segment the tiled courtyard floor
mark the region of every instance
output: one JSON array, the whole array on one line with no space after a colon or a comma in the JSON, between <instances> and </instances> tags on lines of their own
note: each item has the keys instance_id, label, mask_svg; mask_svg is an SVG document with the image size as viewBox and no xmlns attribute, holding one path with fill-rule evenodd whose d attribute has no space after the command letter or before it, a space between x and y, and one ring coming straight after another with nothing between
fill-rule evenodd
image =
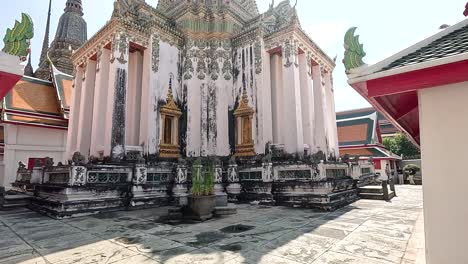
<instances>
[{"instance_id":1,"label":"tiled courtyard floor","mask_svg":"<svg viewBox=\"0 0 468 264\"><path fill-rule=\"evenodd\" d=\"M153 220L149 211L131 212L58 221L24 209L0 213L0 263L129 263L230 263L309 263L320 264L324 263L343 264L357 263L362 264L389 263L424 263L416 260L423 255L422 187L413 186L397 186L398 197L391 202L362 200L335 212L329 213L321 213L310 210L276 207L240 206L237 215L195 224L170 225L157 223Z\"/></svg>"}]
</instances>

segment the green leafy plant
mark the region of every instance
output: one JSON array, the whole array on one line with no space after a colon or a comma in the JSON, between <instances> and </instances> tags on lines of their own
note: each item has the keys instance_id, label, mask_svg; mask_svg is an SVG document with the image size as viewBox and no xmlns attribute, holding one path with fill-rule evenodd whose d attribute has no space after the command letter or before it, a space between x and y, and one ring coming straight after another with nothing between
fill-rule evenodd
<instances>
[{"instance_id":1,"label":"green leafy plant","mask_svg":"<svg viewBox=\"0 0 468 264\"><path fill-rule=\"evenodd\" d=\"M389 150L395 154L401 156L405 159L410 158L420 158L420 152L419 148L410 141L407 137L407 136L401 133L399 133L394 137L390 137L383 139L383 145Z\"/></svg>"},{"instance_id":2,"label":"green leafy plant","mask_svg":"<svg viewBox=\"0 0 468 264\"><path fill-rule=\"evenodd\" d=\"M209 196L214 194L214 183L215 167L211 162L209 165L202 167L202 163L201 160L197 160L193 163L192 172L192 196Z\"/></svg>"}]
</instances>

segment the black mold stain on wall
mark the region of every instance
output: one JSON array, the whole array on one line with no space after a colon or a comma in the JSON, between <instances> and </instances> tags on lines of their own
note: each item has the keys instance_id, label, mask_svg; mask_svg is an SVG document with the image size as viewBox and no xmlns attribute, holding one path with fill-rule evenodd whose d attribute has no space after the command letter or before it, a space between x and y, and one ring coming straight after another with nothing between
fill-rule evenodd
<instances>
[{"instance_id":1,"label":"black mold stain on wall","mask_svg":"<svg viewBox=\"0 0 468 264\"><path fill-rule=\"evenodd\" d=\"M179 124L179 137L180 143L179 141L182 156L187 156L187 139L188 119L188 115L187 96L186 98L187 92L187 86L185 83L183 86L183 99L181 105L180 103L180 108L182 112L182 116L180 117Z\"/></svg>"},{"instance_id":2,"label":"black mold stain on wall","mask_svg":"<svg viewBox=\"0 0 468 264\"><path fill-rule=\"evenodd\" d=\"M126 117L125 113L126 103L126 93L127 77L127 73L125 69L117 69L114 91L114 101L112 121L111 149L111 156L113 160L119 161L123 159L125 154L124 150L125 140L125 127ZM121 151L119 152L118 148L121 148Z\"/></svg>"}]
</instances>

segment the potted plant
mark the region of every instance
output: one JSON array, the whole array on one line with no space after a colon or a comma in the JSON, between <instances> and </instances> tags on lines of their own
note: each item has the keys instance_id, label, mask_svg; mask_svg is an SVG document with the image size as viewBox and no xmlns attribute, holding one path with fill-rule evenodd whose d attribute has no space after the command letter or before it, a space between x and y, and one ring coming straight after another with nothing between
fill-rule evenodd
<instances>
[{"instance_id":1,"label":"potted plant","mask_svg":"<svg viewBox=\"0 0 468 264\"><path fill-rule=\"evenodd\" d=\"M189 206L193 217L198 220L204 221L211 218L213 213L216 202L216 197L214 193L214 185L215 167L211 163L204 168L203 167L200 160L194 162L192 170L192 188L191 195L189 195Z\"/></svg>"}]
</instances>

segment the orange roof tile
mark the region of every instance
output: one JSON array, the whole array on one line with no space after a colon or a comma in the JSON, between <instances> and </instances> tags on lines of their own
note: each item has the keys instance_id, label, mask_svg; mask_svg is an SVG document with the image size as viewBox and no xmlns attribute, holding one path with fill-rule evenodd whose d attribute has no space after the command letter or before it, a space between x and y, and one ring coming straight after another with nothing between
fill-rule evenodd
<instances>
[{"instance_id":1,"label":"orange roof tile","mask_svg":"<svg viewBox=\"0 0 468 264\"><path fill-rule=\"evenodd\" d=\"M9 94L5 97L7 109L18 110L56 115L61 115L61 111L57 99L57 95L52 83L37 80L22 78L14 87Z\"/></svg>"},{"instance_id":2,"label":"orange roof tile","mask_svg":"<svg viewBox=\"0 0 468 264\"><path fill-rule=\"evenodd\" d=\"M69 108L71 104L72 90L72 80L62 79L61 81L64 93L64 101L63 103L66 108Z\"/></svg>"},{"instance_id":3,"label":"orange roof tile","mask_svg":"<svg viewBox=\"0 0 468 264\"><path fill-rule=\"evenodd\" d=\"M340 143L355 142L362 141L366 141L368 136L368 124L355 124L357 125L348 126L338 127L338 138Z\"/></svg>"},{"instance_id":4,"label":"orange roof tile","mask_svg":"<svg viewBox=\"0 0 468 264\"><path fill-rule=\"evenodd\" d=\"M373 156L373 153L371 152L367 149L363 148L364 149L340 149L340 155L345 156L343 155L358 156Z\"/></svg>"}]
</instances>

